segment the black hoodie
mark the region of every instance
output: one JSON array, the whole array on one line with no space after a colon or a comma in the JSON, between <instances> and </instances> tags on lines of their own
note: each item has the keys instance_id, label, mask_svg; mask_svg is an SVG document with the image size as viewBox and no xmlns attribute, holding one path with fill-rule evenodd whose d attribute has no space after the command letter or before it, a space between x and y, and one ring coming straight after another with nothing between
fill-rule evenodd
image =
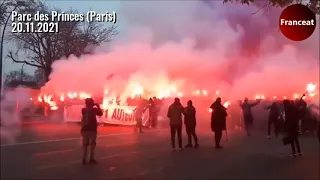
<instances>
[{"instance_id":1,"label":"black hoodie","mask_svg":"<svg viewBox=\"0 0 320 180\"><path fill-rule=\"evenodd\" d=\"M182 115L184 111L184 107L182 106L180 102L174 102L174 103L170 105L168 111L167 116L170 120L170 125L182 125Z\"/></svg>"}]
</instances>

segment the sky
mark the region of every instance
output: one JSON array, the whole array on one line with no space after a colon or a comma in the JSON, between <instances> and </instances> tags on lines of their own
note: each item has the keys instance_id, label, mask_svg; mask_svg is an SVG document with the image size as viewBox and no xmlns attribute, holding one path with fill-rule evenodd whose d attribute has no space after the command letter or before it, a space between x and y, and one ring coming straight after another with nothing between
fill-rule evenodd
<instances>
[{"instance_id":1,"label":"sky","mask_svg":"<svg viewBox=\"0 0 320 180\"><path fill-rule=\"evenodd\" d=\"M283 9L272 8L267 14L262 11L253 15L260 8L254 5L249 6L238 4L224 4L220 1L159 1L46 1L46 5L51 5L66 11L71 7L83 13L93 9L98 12L115 11L117 14L120 33L113 42L98 47L93 55L85 56L78 58L61 59L53 64L53 71L48 82L44 88L57 92L64 92L76 89L99 92L106 83L106 77L112 74L117 74L111 82L107 82L115 91L122 92L126 96L139 82L144 87L151 87L150 91L162 94L159 90L173 82L182 89L186 86L205 87L211 90L223 87L228 94L239 95L250 95L258 93L261 89L268 89L268 94L284 94L303 89L307 82L319 82L319 24L313 36L303 42L294 42L285 38L278 29L278 19ZM6 63L9 68L6 70L22 67ZM90 80L95 77L95 82ZM91 82L85 84L80 82Z\"/></svg>"},{"instance_id":2,"label":"sky","mask_svg":"<svg viewBox=\"0 0 320 180\"><path fill-rule=\"evenodd\" d=\"M56 7L63 10L69 10L70 8L75 9L77 9L79 12L86 13L87 11L94 10L97 12L113 11L117 12L118 11L120 2L118 1L73 1L57 0L59 1L53 0L45 0L41 1L43 2L49 6ZM22 64L18 64L14 63L9 59L5 57L9 50L13 50L15 49L13 44L9 43L9 44L6 43L4 47L4 61L3 68L4 74L5 74L13 70L19 70L22 68ZM31 74L34 72L35 68L29 66L25 66L24 65L23 70ZM120 30L122 28L121 21L118 21L117 25L117 27L118 25Z\"/></svg>"}]
</instances>

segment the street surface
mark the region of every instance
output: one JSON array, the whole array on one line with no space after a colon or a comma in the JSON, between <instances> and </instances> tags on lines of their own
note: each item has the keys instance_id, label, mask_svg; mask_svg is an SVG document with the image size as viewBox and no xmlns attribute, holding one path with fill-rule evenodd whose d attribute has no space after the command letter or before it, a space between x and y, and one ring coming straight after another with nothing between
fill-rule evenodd
<instances>
[{"instance_id":1,"label":"street surface","mask_svg":"<svg viewBox=\"0 0 320 180\"><path fill-rule=\"evenodd\" d=\"M152 178L167 179L237 179L319 179L319 144L315 135L301 136L302 157L293 158L289 156L291 151L290 146L282 146L281 137L268 140L263 132L257 132L251 137L246 137L242 131L235 130L228 132L228 142L224 135L222 142L224 149L218 150L214 148L213 136L208 127L198 127L200 149L186 149L182 152L171 153L169 129L148 130L143 134L132 134L132 127L110 126L99 127L99 137L97 142L96 157L100 164L82 166L80 162L81 158L81 140L79 136L79 126L75 124L38 124L22 127L20 136L13 142L1 141L1 179L56 178L72 179L123 178L140 178L148 179ZM184 146L187 140L184 132Z\"/></svg>"}]
</instances>

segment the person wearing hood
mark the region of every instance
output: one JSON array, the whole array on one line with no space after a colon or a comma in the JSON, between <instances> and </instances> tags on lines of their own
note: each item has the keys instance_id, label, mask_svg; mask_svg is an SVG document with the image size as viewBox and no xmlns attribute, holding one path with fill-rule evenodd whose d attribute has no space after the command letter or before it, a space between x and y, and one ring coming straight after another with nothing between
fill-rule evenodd
<instances>
[{"instance_id":1,"label":"person wearing hood","mask_svg":"<svg viewBox=\"0 0 320 180\"><path fill-rule=\"evenodd\" d=\"M220 144L221 139L223 130L226 130L226 118L228 115L226 109L221 103L221 99L219 96L214 103L210 106L210 109L212 109L211 118L211 128L212 130L215 134L215 147L218 149L222 148L222 146Z\"/></svg>"},{"instance_id":2,"label":"person wearing hood","mask_svg":"<svg viewBox=\"0 0 320 180\"><path fill-rule=\"evenodd\" d=\"M177 133L178 138L178 142L180 151L182 151L182 116L184 111L184 107L181 105L180 100L179 98L175 98L174 101L174 103L170 105L168 111L167 116L170 120L171 139L172 151L174 151L176 150L175 145L175 137Z\"/></svg>"},{"instance_id":3,"label":"person wearing hood","mask_svg":"<svg viewBox=\"0 0 320 180\"><path fill-rule=\"evenodd\" d=\"M198 140L195 129L196 127L196 110L191 100L190 99L187 103L187 107L185 107L184 112L184 122L186 130L186 131L188 138L188 144L184 147L188 148L192 147L192 137L194 140L195 145L194 148L198 148L199 147Z\"/></svg>"},{"instance_id":4,"label":"person wearing hood","mask_svg":"<svg viewBox=\"0 0 320 180\"><path fill-rule=\"evenodd\" d=\"M248 136L251 136L251 130L253 123L253 118L251 108L255 106L261 102L261 99L256 100L256 102L251 104L248 102L248 98L245 98L244 102L239 101L240 105L241 109L242 109L244 122L245 129Z\"/></svg>"},{"instance_id":5,"label":"person wearing hood","mask_svg":"<svg viewBox=\"0 0 320 180\"><path fill-rule=\"evenodd\" d=\"M267 110L269 110L268 121L268 127L267 136L268 134L267 138L269 139L271 138L270 134L271 130L271 126L273 123L275 135L277 137L279 131L278 124L278 119L280 115L280 110L277 102L273 102L270 106L266 107Z\"/></svg>"}]
</instances>

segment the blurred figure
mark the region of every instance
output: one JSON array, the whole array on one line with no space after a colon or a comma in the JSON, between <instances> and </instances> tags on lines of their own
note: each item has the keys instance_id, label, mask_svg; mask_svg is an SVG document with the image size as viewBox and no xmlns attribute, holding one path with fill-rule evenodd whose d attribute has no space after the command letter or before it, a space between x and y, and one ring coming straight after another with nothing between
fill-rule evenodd
<instances>
[{"instance_id":1,"label":"blurred figure","mask_svg":"<svg viewBox=\"0 0 320 180\"><path fill-rule=\"evenodd\" d=\"M212 109L211 118L211 128L212 130L215 134L215 147L218 149L222 148L222 146L220 144L221 139L223 130L226 130L226 118L228 115L226 109L221 103L221 99L219 96L214 103L210 106L210 109Z\"/></svg>"},{"instance_id":2,"label":"blurred figure","mask_svg":"<svg viewBox=\"0 0 320 180\"><path fill-rule=\"evenodd\" d=\"M288 100L284 100L283 102L285 115L285 132L286 132L288 137L289 137L292 150L292 156L295 157L296 155L296 148L299 156L301 156L301 152L300 145L298 137L299 137L299 124L299 109L293 103Z\"/></svg>"},{"instance_id":3,"label":"blurred figure","mask_svg":"<svg viewBox=\"0 0 320 180\"><path fill-rule=\"evenodd\" d=\"M320 144L320 121L318 121L318 125L317 130L319 132L317 132L319 144Z\"/></svg>"},{"instance_id":4,"label":"blurred figure","mask_svg":"<svg viewBox=\"0 0 320 180\"><path fill-rule=\"evenodd\" d=\"M319 105L311 104L309 107L312 112L315 116L315 120L318 121L315 123L317 123L315 128L317 129L316 132L317 130L317 135L319 143L320 143L320 120L319 113L320 109Z\"/></svg>"},{"instance_id":5,"label":"blurred figure","mask_svg":"<svg viewBox=\"0 0 320 180\"><path fill-rule=\"evenodd\" d=\"M180 100L179 98L175 98L174 101L174 103L170 105L168 111L167 116L170 120L171 137L172 151L175 151L175 137L177 133L178 138L178 142L180 151L182 151L182 115L184 111L184 107L181 105Z\"/></svg>"},{"instance_id":6,"label":"blurred figure","mask_svg":"<svg viewBox=\"0 0 320 180\"><path fill-rule=\"evenodd\" d=\"M269 105L266 109L269 110L268 121L268 131L267 138L269 139L271 138L270 136L271 126L273 123L274 129L275 134L276 138L279 132L279 127L278 129L279 124L278 120L280 115L280 110L277 102L273 102L270 107Z\"/></svg>"},{"instance_id":7,"label":"blurred figure","mask_svg":"<svg viewBox=\"0 0 320 180\"><path fill-rule=\"evenodd\" d=\"M198 140L195 129L196 127L196 109L195 109L191 100L190 99L187 103L187 107L185 107L184 112L184 120L186 131L188 138L188 144L184 147L188 148L192 147L192 137L193 137L195 144L194 148L198 148L199 147Z\"/></svg>"},{"instance_id":8,"label":"blurred figure","mask_svg":"<svg viewBox=\"0 0 320 180\"><path fill-rule=\"evenodd\" d=\"M152 128L156 128L157 124L158 112L158 108L156 96L155 98L154 96L152 100L150 97L149 102L149 111L150 118L149 120L151 129Z\"/></svg>"},{"instance_id":9,"label":"blurred figure","mask_svg":"<svg viewBox=\"0 0 320 180\"><path fill-rule=\"evenodd\" d=\"M294 104L298 109L299 114L298 114L300 122L300 134L304 134L304 133L309 131L310 130L309 127L310 124L309 123L308 113L307 104L303 99L303 97L306 95L303 95L300 99L296 99L294 102Z\"/></svg>"},{"instance_id":10,"label":"blurred figure","mask_svg":"<svg viewBox=\"0 0 320 180\"><path fill-rule=\"evenodd\" d=\"M135 110L135 114L136 124L135 129L134 131L136 132L143 133L142 128L142 117L144 113L148 107L148 106L145 105L142 99L141 100L140 98L139 103L136 109Z\"/></svg>"},{"instance_id":11,"label":"blurred figure","mask_svg":"<svg viewBox=\"0 0 320 180\"><path fill-rule=\"evenodd\" d=\"M93 98L89 98L85 100L85 105L86 107L82 109L82 121L81 133L83 141L83 151L82 164L86 164L88 147L90 146L90 152L89 163L97 163L97 162L94 157L94 153L96 145L97 132L97 128L98 124L97 121L96 116L100 116L100 118L103 114L103 113L99 105L100 104L95 104Z\"/></svg>"},{"instance_id":12,"label":"blurred figure","mask_svg":"<svg viewBox=\"0 0 320 180\"><path fill-rule=\"evenodd\" d=\"M251 105L248 101L248 98L245 98L244 102L242 104L241 100L239 103L243 113L244 124L247 135L247 136L251 136L251 132L253 123L253 118L251 108L255 106L261 102L261 99L256 100L256 102L252 104Z\"/></svg>"}]
</instances>

